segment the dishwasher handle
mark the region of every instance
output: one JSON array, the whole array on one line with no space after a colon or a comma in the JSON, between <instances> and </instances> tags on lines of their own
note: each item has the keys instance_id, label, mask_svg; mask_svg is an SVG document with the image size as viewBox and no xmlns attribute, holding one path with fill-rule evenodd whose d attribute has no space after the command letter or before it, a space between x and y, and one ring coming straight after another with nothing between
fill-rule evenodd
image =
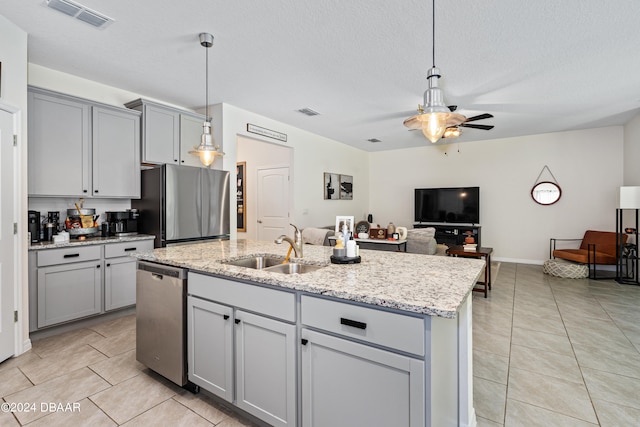
<instances>
[{"instance_id":1,"label":"dishwasher handle","mask_svg":"<svg viewBox=\"0 0 640 427\"><path fill-rule=\"evenodd\" d=\"M154 278L161 279L165 276L173 278L182 280L186 278L186 270L181 268L177 268L165 265L141 261L138 261L137 267L139 271L140 270L146 271L153 274Z\"/></svg>"}]
</instances>

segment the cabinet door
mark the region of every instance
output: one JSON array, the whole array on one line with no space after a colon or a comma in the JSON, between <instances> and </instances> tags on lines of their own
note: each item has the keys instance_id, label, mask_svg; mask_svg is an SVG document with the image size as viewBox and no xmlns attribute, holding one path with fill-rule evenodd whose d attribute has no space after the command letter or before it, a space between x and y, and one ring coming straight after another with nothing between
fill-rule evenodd
<instances>
[{"instance_id":1,"label":"cabinet door","mask_svg":"<svg viewBox=\"0 0 640 427\"><path fill-rule=\"evenodd\" d=\"M200 144L203 128L204 116L200 118L183 114L180 114L180 164L197 167L204 167L204 165L200 162L199 157L188 153Z\"/></svg>"},{"instance_id":2,"label":"cabinet door","mask_svg":"<svg viewBox=\"0 0 640 427\"><path fill-rule=\"evenodd\" d=\"M43 327L99 313L101 312L102 278L101 261L90 261L86 262L38 268L38 327Z\"/></svg>"},{"instance_id":3,"label":"cabinet door","mask_svg":"<svg viewBox=\"0 0 640 427\"><path fill-rule=\"evenodd\" d=\"M228 401L233 402L233 329L232 308L191 296L188 296L187 302L188 360L188 377L191 382Z\"/></svg>"},{"instance_id":4,"label":"cabinet door","mask_svg":"<svg viewBox=\"0 0 640 427\"><path fill-rule=\"evenodd\" d=\"M104 305L105 311L112 310L136 304L136 259L129 257L122 257L105 260L105 267Z\"/></svg>"},{"instance_id":5,"label":"cabinet door","mask_svg":"<svg viewBox=\"0 0 640 427\"><path fill-rule=\"evenodd\" d=\"M133 198L140 198L140 118L138 112L130 112L94 106L92 119L93 175L93 196Z\"/></svg>"},{"instance_id":6,"label":"cabinet door","mask_svg":"<svg viewBox=\"0 0 640 427\"><path fill-rule=\"evenodd\" d=\"M236 405L273 426L296 426L296 393L295 360L296 356L295 325L285 323L241 311L236 311L236 384L237 390Z\"/></svg>"},{"instance_id":7,"label":"cabinet door","mask_svg":"<svg viewBox=\"0 0 640 427\"><path fill-rule=\"evenodd\" d=\"M36 196L91 196L91 187L90 164L91 160L90 145L90 105L62 96L55 96L30 90L28 96L28 130L29 134L28 159L28 194Z\"/></svg>"},{"instance_id":8,"label":"cabinet door","mask_svg":"<svg viewBox=\"0 0 640 427\"><path fill-rule=\"evenodd\" d=\"M180 152L179 141L180 133L179 124L179 112L153 105L145 104L143 109L144 135L142 161L148 163L159 163L178 164Z\"/></svg>"},{"instance_id":9,"label":"cabinet door","mask_svg":"<svg viewBox=\"0 0 640 427\"><path fill-rule=\"evenodd\" d=\"M302 329L302 425L306 427L379 426L415 427L425 425L425 391L424 362L419 360L323 334Z\"/></svg>"}]
</instances>

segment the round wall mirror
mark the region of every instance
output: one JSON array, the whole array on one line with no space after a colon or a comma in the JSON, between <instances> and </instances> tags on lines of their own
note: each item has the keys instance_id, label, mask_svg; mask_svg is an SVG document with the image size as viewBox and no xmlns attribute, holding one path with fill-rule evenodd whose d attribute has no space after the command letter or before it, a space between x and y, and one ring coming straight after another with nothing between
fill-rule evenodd
<instances>
[{"instance_id":1,"label":"round wall mirror","mask_svg":"<svg viewBox=\"0 0 640 427\"><path fill-rule=\"evenodd\" d=\"M531 191L531 195L534 201L539 204L544 205L551 205L557 202L560 198L562 193L561 188L557 184L553 182L543 181L535 184Z\"/></svg>"}]
</instances>

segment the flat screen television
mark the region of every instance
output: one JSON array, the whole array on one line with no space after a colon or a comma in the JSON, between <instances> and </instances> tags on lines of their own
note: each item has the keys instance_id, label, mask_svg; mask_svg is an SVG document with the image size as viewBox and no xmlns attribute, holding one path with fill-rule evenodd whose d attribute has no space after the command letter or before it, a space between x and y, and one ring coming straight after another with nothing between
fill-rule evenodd
<instances>
[{"instance_id":1,"label":"flat screen television","mask_svg":"<svg viewBox=\"0 0 640 427\"><path fill-rule=\"evenodd\" d=\"M440 223L460 223L479 224L479 187L459 187L457 188L429 188L415 189L415 222Z\"/></svg>"}]
</instances>

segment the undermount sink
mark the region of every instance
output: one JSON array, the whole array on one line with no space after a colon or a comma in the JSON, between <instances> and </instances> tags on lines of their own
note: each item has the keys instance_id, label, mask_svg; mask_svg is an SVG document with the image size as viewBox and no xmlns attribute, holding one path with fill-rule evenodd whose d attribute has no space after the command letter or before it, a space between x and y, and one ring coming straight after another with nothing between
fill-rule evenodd
<instances>
[{"instance_id":1,"label":"undermount sink","mask_svg":"<svg viewBox=\"0 0 640 427\"><path fill-rule=\"evenodd\" d=\"M259 255L249 257L224 261L223 264L255 269L284 274L301 274L311 272L323 268L323 266L317 265L298 263L283 263L285 257L273 255Z\"/></svg>"},{"instance_id":2,"label":"undermount sink","mask_svg":"<svg viewBox=\"0 0 640 427\"><path fill-rule=\"evenodd\" d=\"M323 268L323 266L307 264L295 263L288 263L284 264L275 265L271 267L265 268L265 272L266 271L285 274L299 274L308 273Z\"/></svg>"},{"instance_id":3,"label":"undermount sink","mask_svg":"<svg viewBox=\"0 0 640 427\"><path fill-rule=\"evenodd\" d=\"M280 265L285 259L285 257L275 256L261 255L259 256L254 256L246 258L242 258L223 262L225 264L255 269L263 269L272 266Z\"/></svg>"}]
</instances>

